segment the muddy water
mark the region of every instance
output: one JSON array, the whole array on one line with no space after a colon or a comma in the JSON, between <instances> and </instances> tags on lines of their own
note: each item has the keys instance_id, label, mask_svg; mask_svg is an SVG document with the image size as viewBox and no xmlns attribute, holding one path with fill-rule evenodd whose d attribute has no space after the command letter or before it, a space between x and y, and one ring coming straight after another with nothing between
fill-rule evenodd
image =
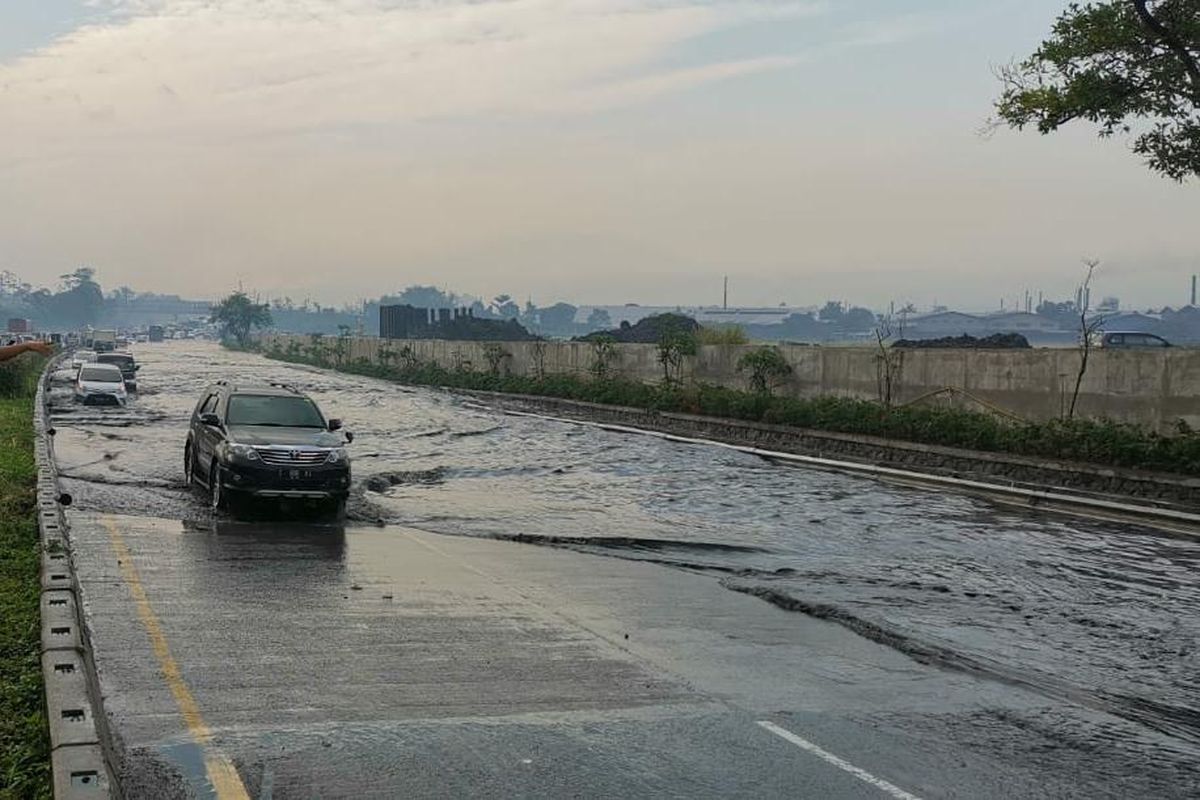
<instances>
[{"instance_id":1,"label":"muddy water","mask_svg":"<svg viewBox=\"0 0 1200 800\"><path fill-rule=\"evenodd\" d=\"M1130 765L1184 772L1194 780L1200 737L1200 543L1133 528L1002 509L970 497L886 485L861 477L790 467L735 452L497 413L473 400L225 352L210 344L186 342L139 346L142 392L127 409L79 409L59 392L56 401L57 451L68 489L90 507L206 522L204 501L183 485L182 448L188 417L203 387L217 378L287 382L312 394L330 416L341 417L357 437L352 449L357 490L350 509L352 523L398 522L445 534L513 538L708 571L732 590L748 592L789 610L831 619L922 661L1028 686L1033 691L1113 715L1117 726L1084 732L1050 719L1037 721L1038 735L1047 740L1103 738L1130 750Z\"/></svg>"}]
</instances>

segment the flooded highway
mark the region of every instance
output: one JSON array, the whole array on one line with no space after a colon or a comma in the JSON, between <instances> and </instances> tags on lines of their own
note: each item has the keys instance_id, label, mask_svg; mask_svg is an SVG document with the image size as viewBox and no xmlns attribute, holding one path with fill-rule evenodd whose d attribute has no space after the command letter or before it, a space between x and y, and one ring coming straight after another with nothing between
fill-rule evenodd
<instances>
[{"instance_id":1,"label":"flooded highway","mask_svg":"<svg viewBox=\"0 0 1200 800\"><path fill-rule=\"evenodd\" d=\"M307 533L287 551L321 563L318 585L346 557L341 538L407 529L437 535L421 543L493 540L532 554L562 549L635 563L640 576L679 574L693 592L711 586L739 609L759 604L780 624L811 631L814 619L893 653L899 663L970 682L979 703L950 701L940 710L935 693L920 692L924 710L880 709L873 719L936 747L962 747L1022 770L1033 786L1056 785L1055 796L1124 796L1136 791L1158 796L1194 796L1200 782L1200 542L1147 529L1009 509L972 497L891 485L863 477L784 465L737 452L498 412L471 398L271 361L196 341L137 346L141 391L127 408L82 408L62 385L53 392L56 455L64 488L74 496L73 514L126 519L158 537L172 520L171 537L230 535L250 558L263 558L263 531L295 532L302 521L214 519L202 494L184 483L182 448L188 419L203 388L215 380L286 383L312 395L329 417L340 417L356 437L351 449L355 486L344 531L321 541L315 556ZM829 676L848 687L875 674L846 660ZM1006 796L1003 785L969 792L958 785L936 796ZM990 702L988 689L1038 698L1028 703ZM656 703L673 694L651 680L643 689ZM371 538L379 563L387 561L386 539Z\"/></svg>"}]
</instances>

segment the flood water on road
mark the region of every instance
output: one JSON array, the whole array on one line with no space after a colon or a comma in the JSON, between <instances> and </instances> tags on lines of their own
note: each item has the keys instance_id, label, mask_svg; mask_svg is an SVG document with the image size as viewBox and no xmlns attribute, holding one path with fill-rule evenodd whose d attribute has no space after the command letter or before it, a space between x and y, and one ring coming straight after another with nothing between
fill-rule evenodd
<instances>
[{"instance_id":1,"label":"flood water on road","mask_svg":"<svg viewBox=\"0 0 1200 800\"><path fill-rule=\"evenodd\" d=\"M183 484L182 450L188 418L202 389L216 379L287 382L312 395L330 417L341 417L357 437L351 448L357 490L350 508L352 525L387 521L445 534L522 539L708 572L732 590L750 592L785 609L831 619L922 661L1024 685L1037 692L1111 714L1120 725L1081 731L1059 720L1029 720L1030 736L1086 744L1090 736L1129 751L1128 769L1171 770L1195 781L1200 743L1200 541L1175 538L1147 529L1011 510L968 496L890 485L862 477L783 465L727 449L678 443L527 417L507 416L469 398L271 361L193 341L137 346L142 391L127 409L81 409L57 393L56 448L65 486L88 508L192 520L203 525L209 514L202 499Z\"/></svg>"}]
</instances>

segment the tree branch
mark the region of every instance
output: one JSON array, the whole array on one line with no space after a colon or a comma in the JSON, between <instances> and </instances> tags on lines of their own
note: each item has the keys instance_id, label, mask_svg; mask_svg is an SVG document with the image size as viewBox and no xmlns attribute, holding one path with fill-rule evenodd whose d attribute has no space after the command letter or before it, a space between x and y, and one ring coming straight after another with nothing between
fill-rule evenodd
<instances>
[{"instance_id":1,"label":"tree branch","mask_svg":"<svg viewBox=\"0 0 1200 800\"><path fill-rule=\"evenodd\" d=\"M1185 43L1152 14L1148 6L1149 0L1130 0L1139 18L1144 26L1161 40L1164 45L1174 53L1189 76L1194 95L1200 98L1200 65L1190 51Z\"/></svg>"}]
</instances>

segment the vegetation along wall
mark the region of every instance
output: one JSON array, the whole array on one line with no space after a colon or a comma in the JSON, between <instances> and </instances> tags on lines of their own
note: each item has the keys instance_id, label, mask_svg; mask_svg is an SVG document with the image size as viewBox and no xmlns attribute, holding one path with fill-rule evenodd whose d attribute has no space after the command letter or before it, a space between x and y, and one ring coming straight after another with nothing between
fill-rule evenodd
<instances>
[{"instance_id":1,"label":"vegetation along wall","mask_svg":"<svg viewBox=\"0 0 1200 800\"><path fill-rule=\"evenodd\" d=\"M1079 368L1079 352L1071 349L996 350L891 350L885 359L878 348L783 345L776 347L792 369L773 389L778 394L805 398L832 396L884 401L890 384L890 401L897 405L909 403L948 404L975 410L986 409L1031 420L1059 418L1069 406ZM608 344L606 353L590 342L513 342L495 343L434 340L387 340L365 337L316 337L295 335L265 335L258 338L265 349L324 350L332 360L396 363L412 358L451 369L500 370L527 376L560 374L595 375L602 360L609 375L647 382L663 381L665 374L658 346L650 344ZM1152 351L1093 350L1078 396L1076 416L1112 419L1170 432L1181 423L1200 428L1200 349L1172 348ZM748 388L749 374L737 368L743 355L760 347L755 345L711 345L683 358L677 379L743 389Z\"/></svg>"}]
</instances>

